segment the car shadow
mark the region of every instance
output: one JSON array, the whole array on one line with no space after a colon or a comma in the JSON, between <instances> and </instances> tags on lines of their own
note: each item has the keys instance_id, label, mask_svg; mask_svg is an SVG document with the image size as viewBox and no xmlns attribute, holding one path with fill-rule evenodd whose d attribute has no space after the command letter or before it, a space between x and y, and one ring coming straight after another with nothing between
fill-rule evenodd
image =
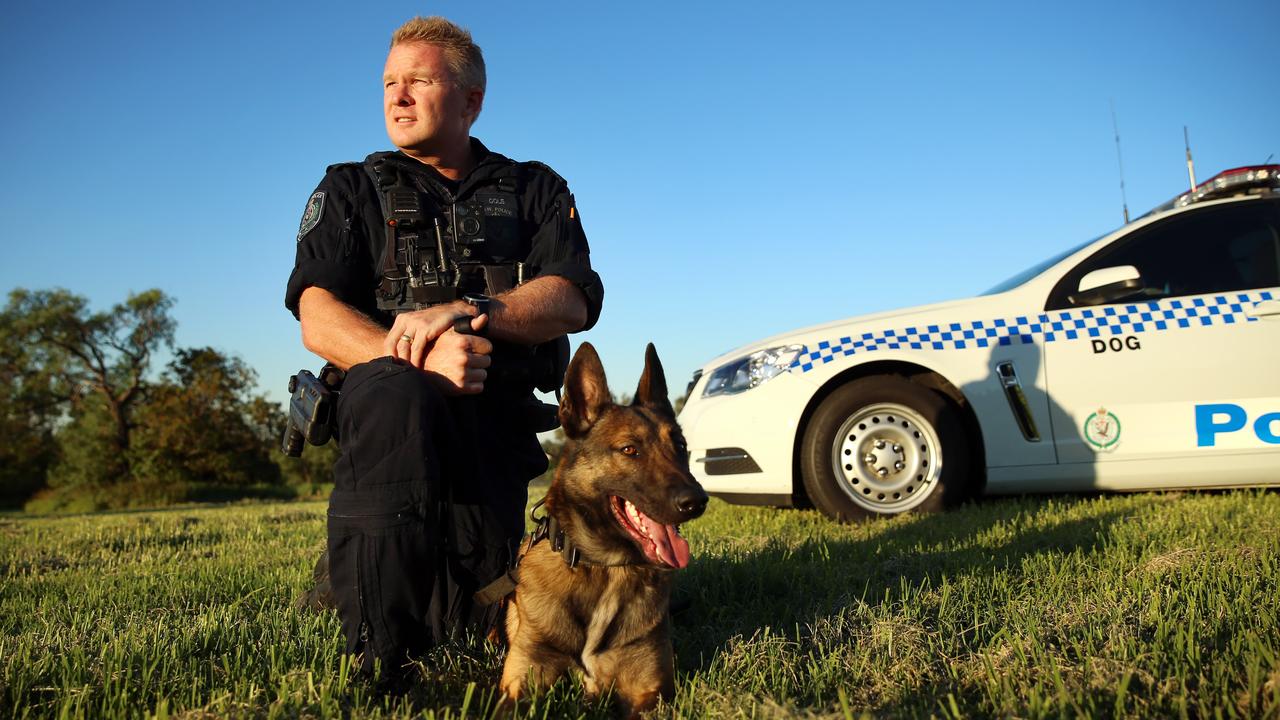
<instances>
[{"instance_id":1,"label":"car shadow","mask_svg":"<svg viewBox=\"0 0 1280 720\"><path fill-rule=\"evenodd\" d=\"M1111 526L1122 516L1118 510L1054 523L1067 507L1089 501L1085 496L1057 498L1050 508L1041 499L1017 497L968 505L952 512L891 520L892 527L863 539L813 539L794 544L770 537L750 551L696 558L679 578L674 597L691 602L690 608L674 616L676 653L681 672L708 670L716 655L737 638L749 637L766 628L792 635L855 604L879 605L922 585L939 586L944 578L1005 573L1035 555L1091 552L1105 542Z\"/></svg>"}]
</instances>

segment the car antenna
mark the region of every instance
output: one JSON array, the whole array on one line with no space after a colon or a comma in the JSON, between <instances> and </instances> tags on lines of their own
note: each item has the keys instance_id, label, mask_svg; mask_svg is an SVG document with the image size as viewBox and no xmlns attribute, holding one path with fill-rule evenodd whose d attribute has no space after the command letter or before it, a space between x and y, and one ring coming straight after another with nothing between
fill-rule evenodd
<instances>
[{"instance_id":1,"label":"car antenna","mask_svg":"<svg viewBox=\"0 0 1280 720\"><path fill-rule=\"evenodd\" d=\"M1272 153L1271 152L1266 159L1262 164L1265 165L1269 164L1271 160L1274 156L1276 154Z\"/></svg>"},{"instance_id":2,"label":"car antenna","mask_svg":"<svg viewBox=\"0 0 1280 720\"><path fill-rule=\"evenodd\" d=\"M1194 172L1194 168L1192 156L1189 144L1189 137L1186 125L1184 127L1184 143L1186 151L1186 158L1188 171L1190 182L1190 190L1193 194L1196 189L1197 185Z\"/></svg>"},{"instance_id":3,"label":"car antenna","mask_svg":"<svg viewBox=\"0 0 1280 720\"><path fill-rule=\"evenodd\" d=\"M1126 225L1129 223L1129 213L1127 205L1120 140L1117 123L1114 103L1114 99L1110 100L1112 122L1117 154L1124 221Z\"/></svg>"}]
</instances>

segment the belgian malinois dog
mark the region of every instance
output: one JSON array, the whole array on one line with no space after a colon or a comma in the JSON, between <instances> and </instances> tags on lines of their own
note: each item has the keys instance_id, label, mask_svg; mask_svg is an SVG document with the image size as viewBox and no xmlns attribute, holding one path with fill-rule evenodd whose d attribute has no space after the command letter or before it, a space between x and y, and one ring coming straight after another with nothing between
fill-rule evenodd
<instances>
[{"instance_id":1,"label":"belgian malinois dog","mask_svg":"<svg viewBox=\"0 0 1280 720\"><path fill-rule=\"evenodd\" d=\"M501 682L502 692L511 703L527 690L546 688L569 669L581 670L588 695L614 692L624 716L633 716L674 695L674 668L669 609L673 572L689 564L689 547L677 527L703 514L708 497L689 471L687 448L675 418L661 364L652 343L647 347L645 368L631 405L614 404L598 355L591 345L583 342L568 368L559 418L567 438L559 466L544 502L546 518L527 546L518 566L518 583L506 615L508 650Z\"/></svg>"}]
</instances>

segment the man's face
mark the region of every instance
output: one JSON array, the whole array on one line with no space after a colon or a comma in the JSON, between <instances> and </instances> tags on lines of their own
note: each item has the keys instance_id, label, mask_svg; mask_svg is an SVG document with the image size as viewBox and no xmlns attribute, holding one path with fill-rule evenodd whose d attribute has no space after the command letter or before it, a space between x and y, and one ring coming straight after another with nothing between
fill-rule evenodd
<instances>
[{"instance_id":1,"label":"man's face","mask_svg":"<svg viewBox=\"0 0 1280 720\"><path fill-rule=\"evenodd\" d=\"M384 72L384 112L388 136L394 145L412 155L440 157L467 146L470 128L482 106L483 91L479 89L462 90L457 87L454 75L449 69L442 47L426 43L412 42L398 44L390 50Z\"/></svg>"}]
</instances>

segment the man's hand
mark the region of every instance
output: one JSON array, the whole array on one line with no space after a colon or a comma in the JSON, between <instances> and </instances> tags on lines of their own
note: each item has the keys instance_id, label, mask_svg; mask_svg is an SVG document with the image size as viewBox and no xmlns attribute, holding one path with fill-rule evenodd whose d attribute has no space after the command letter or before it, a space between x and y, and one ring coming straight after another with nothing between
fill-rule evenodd
<instances>
[{"instance_id":1,"label":"man's hand","mask_svg":"<svg viewBox=\"0 0 1280 720\"><path fill-rule=\"evenodd\" d=\"M411 312L405 312L396 316L394 323L383 342L385 354L399 359L421 369L427 354L435 340L452 328L455 320L475 315L475 309L464 303L451 303ZM474 325L475 319L473 317L473 329L479 331Z\"/></svg>"},{"instance_id":2,"label":"man's hand","mask_svg":"<svg viewBox=\"0 0 1280 720\"><path fill-rule=\"evenodd\" d=\"M487 339L477 335L461 334L450 328L436 339L427 353L420 368L435 379L443 392L449 395L482 393L491 361L492 343ZM485 314L472 319L472 330L477 331L482 330L488 319Z\"/></svg>"},{"instance_id":3,"label":"man's hand","mask_svg":"<svg viewBox=\"0 0 1280 720\"><path fill-rule=\"evenodd\" d=\"M461 334L454 330L454 323L459 319L469 320L473 332L479 332L487 326L488 315L472 316L476 309L464 304L450 304L398 315L384 342L387 354L426 372L438 380L441 388L446 394L476 394L483 390L493 346L490 341L477 335Z\"/></svg>"}]
</instances>

